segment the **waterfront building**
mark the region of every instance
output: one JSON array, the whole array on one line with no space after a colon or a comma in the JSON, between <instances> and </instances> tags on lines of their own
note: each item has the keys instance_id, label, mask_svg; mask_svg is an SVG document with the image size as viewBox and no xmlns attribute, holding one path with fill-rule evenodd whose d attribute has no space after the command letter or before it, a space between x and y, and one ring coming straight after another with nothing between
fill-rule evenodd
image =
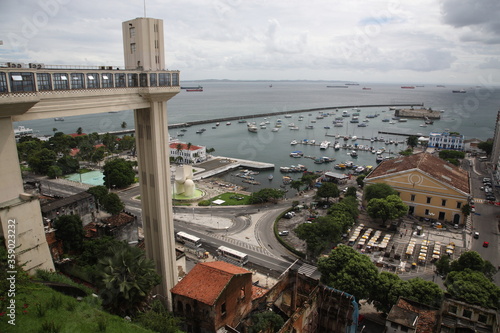
<instances>
[{"instance_id":1,"label":"waterfront building","mask_svg":"<svg viewBox=\"0 0 500 333\"><path fill-rule=\"evenodd\" d=\"M470 197L469 175L466 171L428 153L423 152L404 157L386 160L379 164L364 180L365 185L384 183L389 185L398 192L400 197L409 208L408 213L414 216L459 224L465 224L461 210L463 205L467 204Z\"/></svg>"},{"instance_id":2,"label":"waterfront building","mask_svg":"<svg viewBox=\"0 0 500 333\"><path fill-rule=\"evenodd\" d=\"M495 185L498 185L500 182L500 111L498 111L495 124L495 128L494 132L492 152L491 151L490 160L493 167L494 165L494 175Z\"/></svg>"},{"instance_id":3,"label":"waterfront building","mask_svg":"<svg viewBox=\"0 0 500 333\"><path fill-rule=\"evenodd\" d=\"M435 132L431 132L429 135L428 147L432 148L445 149L457 150L462 151L464 150L464 141L465 139L463 135L458 134L451 132L441 132L443 133Z\"/></svg>"},{"instance_id":4,"label":"waterfront building","mask_svg":"<svg viewBox=\"0 0 500 333\"><path fill-rule=\"evenodd\" d=\"M190 164L203 162L207 160L206 151L206 147L177 142L172 142L169 144L170 152L170 159L175 162L179 163Z\"/></svg>"}]
</instances>

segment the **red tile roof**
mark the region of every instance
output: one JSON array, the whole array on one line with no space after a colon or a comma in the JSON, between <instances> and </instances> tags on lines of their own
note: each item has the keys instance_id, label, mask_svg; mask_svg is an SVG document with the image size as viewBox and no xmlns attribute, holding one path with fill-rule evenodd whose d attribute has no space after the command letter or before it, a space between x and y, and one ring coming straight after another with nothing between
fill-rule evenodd
<instances>
[{"instance_id":1,"label":"red tile roof","mask_svg":"<svg viewBox=\"0 0 500 333\"><path fill-rule=\"evenodd\" d=\"M433 178L449 185L465 193L470 193L468 172L429 153L418 153L408 156L386 160L379 164L366 178L366 180L384 176L395 173L402 172L414 169L418 169Z\"/></svg>"},{"instance_id":2,"label":"red tile roof","mask_svg":"<svg viewBox=\"0 0 500 333\"><path fill-rule=\"evenodd\" d=\"M252 274L250 271L228 263L220 261L214 261L216 262L199 263L175 286L170 291L174 294L180 295L194 299L210 306L214 305L220 294L226 287L232 278L237 275L248 274Z\"/></svg>"},{"instance_id":3,"label":"red tile roof","mask_svg":"<svg viewBox=\"0 0 500 333\"><path fill-rule=\"evenodd\" d=\"M181 150L188 150L188 146L187 144L183 143L170 143L170 145L169 145L171 149L177 149L179 145L181 146ZM190 149L192 151L201 149L201 147L200 146L192 145L189 147L189 151Z\"/></svg>"},{"instance_id":4,"label":"red tile roof","mask_svg":"<svg viewBox=\"0 0 500 333\"><path fill-rule=\"evenodd\" d=\"M437 322L438 310L433 309L428 306L400 298L399 297L397 304L392 308L390 313L387 319L396 322L398 321L406 326L410 327L414 326L408 323L404 323L404 318L395 318L389 319L395 308L401 310L400 314L405 313L414 313L418 315L418 320L416 323L416 332L423 333L430 333L435 332L436 322Z\"/></svg>"}]
</instances>

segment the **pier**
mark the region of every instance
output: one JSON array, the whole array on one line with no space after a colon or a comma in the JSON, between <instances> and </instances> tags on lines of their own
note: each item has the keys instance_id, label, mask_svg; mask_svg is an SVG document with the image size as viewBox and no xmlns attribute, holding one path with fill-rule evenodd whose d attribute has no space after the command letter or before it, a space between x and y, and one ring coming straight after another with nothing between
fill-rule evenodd
<instances>
[{"instance_id":1,"label":"pier","mask_svg":"<svg viewBox=\"0 0 500 333\"><path fill-rule=\"evenodd\" d=\"M176 124L169 125L168 129L187 127L191 126L217 122L221 122L236 121L242 119L248 119L265 117L298 113L320 111L332 110L339 109L344 109L374 107L389 107L418 106L423 107L424 103L406 103L402 104L398 103L399 104L386 104L382 105L378 104L368 105L352 105L336 106L304 109L296 110L284 111L269 113L258 114L241 116L234 116L214 119L194 121Z\"/></svg>"}]
</instances>

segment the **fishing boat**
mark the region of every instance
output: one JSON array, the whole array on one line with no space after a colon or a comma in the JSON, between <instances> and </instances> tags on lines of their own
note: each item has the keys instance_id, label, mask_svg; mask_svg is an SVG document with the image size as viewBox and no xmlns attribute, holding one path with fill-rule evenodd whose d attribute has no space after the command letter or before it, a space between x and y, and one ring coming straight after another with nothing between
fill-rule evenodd
<instances>
[{"instance_id":1,"label":"fishing boat","mask_svg":"<svg viewBox=\"0 0 500 333\"><path fill-rule=\"evenodd\" d=\"M329 141L325 140L326 141L322 141L320 145L320 149L323 150L327 149L329 147L330 143Z\"/></svg>"},{"instance_id":2,"label":"fishing boat","mask_svg":"<svg viewBox=\"0 0 500 333\"><path fill-rule=\"evenodd\" d=\"M268 174L268 180L271 181L272 181L274 177L271 173L269 176Z\"/></svg>"},{"instance_id":3,"label":"fishing boat","mask_svg":"<svg viewBox=\"0 0 500 333\"><path fill-rule=\"evenodd\" d=\"M64 118L62 117L58 117L54 118L54 121L64 121Z\"/></svg>"},{"instance_id":4,"label":"fishing boat","mask_svg":"<svg viewBox=\"0 0 500 333\"><path fill-rule=\"evenodd\" d=\"M350 153L350 156L354 158L359 156L358 155L358 154L356 150L352 150Z\"/></svg>"},{"instance_id":5,"label":"fishing boat","mask_svg":"<svg viewBox=\"0 0 500 333\"><path fill-rule=\"evenodd\" d=\"M465 89L462 89L458 90L452 90L453 93L466 93L466 90Z\"/></svg>"},{"instance_id":6,"label":"fishing boat","mask_svg":"<svg viewBox=\"0 0 500 333\"><path fill-rule=\"evenodd\" d=\"M255 133L259 130L258 129L255 125L250 125L252 126L248 126L248 131L254 133Z\"/></svg>"},{"instance_id":7,"label":"fishing boat","mask_svg":"<svg viewBox=\"0 0 500 333\"><path fill-rule=\"evenodd\" d=\"M188 89L184 89L188 92L203 92L203 88L201 87L196 87L198 88Z\"/></svg>"}]
</instances>

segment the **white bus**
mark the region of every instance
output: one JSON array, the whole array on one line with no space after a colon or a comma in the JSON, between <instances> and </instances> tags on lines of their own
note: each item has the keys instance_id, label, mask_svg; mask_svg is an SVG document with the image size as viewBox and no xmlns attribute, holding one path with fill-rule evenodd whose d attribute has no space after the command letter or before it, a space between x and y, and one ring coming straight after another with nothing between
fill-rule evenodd
<instances>
[{"instance_id":1,"label":"white bus","mask_svg":"<svg viewBox=\"0 0 500 333\"><path fill-rule=\"evenodd\" d=\"M177 241L184 244L188 244L195 247L201 247L201 239L197 237L186 233L181 231L176 233L176 237L175 237Z\"/></svg>"},{"instance_id":2,"label":"white bus","mask_svg":"<svg viewBox=\"0 0 500 333\"><path fill-rule=\"evenodd\" d=\"M224 246L220 246L217 250L218 255L225 258L230 259L230 261L234 261L242 265L245 265L248 261L248 255L244 253L238 251Z\"/></svg>"}]
</instances>

